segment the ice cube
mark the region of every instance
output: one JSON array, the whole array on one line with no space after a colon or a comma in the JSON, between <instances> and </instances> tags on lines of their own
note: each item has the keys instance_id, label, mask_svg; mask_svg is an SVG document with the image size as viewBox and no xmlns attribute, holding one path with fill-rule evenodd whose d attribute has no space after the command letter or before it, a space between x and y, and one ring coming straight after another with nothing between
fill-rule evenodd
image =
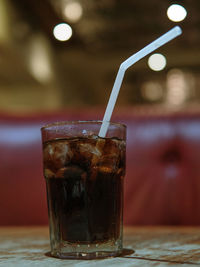
<instances>
[{"instance_id":1,"label":"ice cube","mask_svg":"<svg viewBox=\"0 0 200 267\"><path fill-rule=\"evenodd\" d=\"M119 154L119 153L121 149L120 145L120 141L115 139L107 139L104 147L104 154Z\"/></svg>"},{"instance_id":2,"label":"ice cube","mask_svg":"<svg viewBox=\"0 0 200 267\"><path fill-rule=\"evenodd\" d=\"M106 140L102 138L98 138L96 143L96 147L100 150L102 151L103 147L104 148L106 141Z\"/></svg>"},{"instance_id":3,"label":"ice cube","mask_svg":"<svg viewBox=\"0 0 200 267\"><path fill-rule=\"evenodd\" d=\"M103 172L116 172L117 169L119 164L119 156L115 154L111 154L113 155L107 155L103 156L99 162L98 163L99 170Z\"/></svg>"},{"instance_id":4,"label":"ice cube","mask_svg":"<svg viewBox=\"0 0 200 267\"><path fill-rule=\"evenodd\" d=\"M62 167L64 168L60 168L56 173L56 175L55 173L56 178L64 178L65 170L66 172L66 167Z\"/></svg>"},{"instance_id":5,"label":"ice cube","mask_svg":"<svg viewBox=\"0 0 200 267\"><path fill-rule=\"evenodd\" d=\"M86 157L89 158L93 156L94 155L98 157L102 156L101 155L101 152L96 145L89 144L87 143L82 143L84 144L80 144L80 153Z\"/></svg>"},{"instance_id":6,"label":"ice cube","mask_svg":"<svg viewBox=\"0 0 200 267\"><path fill-rule=\"evenodd\" d=\"M105 143L105 139L98 138L96 143L95 145L95 149L100 153L93 153L93 156L91 161L91 165L93 166L97 164L100 160L102 156L104 151L103 151Z\"/></svg>"},{"instance_id":7,"label":"ice cube","mask_svg":"<svg viewBox=\"0 0 200 267\"><path fill-rule=\"evenodd\" d=\"M65 168L60 168L56 173L56 177L59 178L67 178L80 179L85 180L87 176L86 172L81 168L80 167L75 165L70 165L72 166L63 167Z\"/></svg>"},{"instance_id":8,"label":"ice cube","mask_svg":"<svg viewBox=\"0 0 200 267\"><path fill-rule=\"evenodd\" d=\"M102 153L101 149L97 145L98 142L94 139L88 139L87 142L81 143L79 144L78 153L77 152L75 157L74 157L76 161L75 163L79 161L82 165L87 167L92 165L96 164L96 162L100 160Z\"/></svg>"},{"instance_id":9,"label":"ice cube","mask_svg":"<svg viewBox=\"0 0 200 267\"><path fill-rule=\"evenodd\" d=\"M100 171L98 172L107 173L112 173L113 171L113 170L112 166L108 167L110 166L99 166L98 170Z\"/></svg>"},{"instance_id":10,"label":"ice cube","mask_svg":"<svg viewBox=\"0 0 200 267\"><path fill-rule=\"evenodd\" d=\"M69 142L63 141L58 141L56 142L47 144L44 148L44 165L51 169L52 170L56 170L61 168L67 164L70 160L72 156L72 152L68 143Z\"/></svg>"}]
</instances>

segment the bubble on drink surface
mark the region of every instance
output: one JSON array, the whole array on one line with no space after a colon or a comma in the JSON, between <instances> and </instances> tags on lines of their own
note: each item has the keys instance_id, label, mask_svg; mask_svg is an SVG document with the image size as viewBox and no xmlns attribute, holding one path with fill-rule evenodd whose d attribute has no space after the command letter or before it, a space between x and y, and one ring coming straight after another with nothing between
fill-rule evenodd
<instances>
[{"instance_id":1,"label":"bubble on drink surface","mask_svg":"<svg viewBox=\"0 0 200 267\"><path fill-rule=\"evenodd\" d=\"M72 152L71 150L68 142L63 140L62 142L61 140L53 143L48 143L44 148L44 162L47 167L54 170L56 169L56 170L61 168L67 164L70 160L72 156Z\"/></svg>"},{"instance_id":2,"label":"bubble on drink surface","mask_svg":"<svg viewBox=\"0 0 200 267\"><path fill-rule=\"evenodd\" d=\"M86 137L88 137L92 139L96 139L99 137L93 133L95 132L89 130L83 129L82 131L82 135Z\"/></svg>"}]
</instances>

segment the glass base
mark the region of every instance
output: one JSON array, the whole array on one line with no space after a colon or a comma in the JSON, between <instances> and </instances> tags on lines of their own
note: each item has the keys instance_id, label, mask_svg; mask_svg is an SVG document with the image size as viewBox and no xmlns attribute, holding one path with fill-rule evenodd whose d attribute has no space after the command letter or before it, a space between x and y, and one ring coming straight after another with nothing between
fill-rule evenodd
<instances>
[{"instance_id":1,"label":"glass base","mask_svg":"<svg viewBox=\"0 0 200 267\"><path fill-rule=\"evenodd\" d=\"M101 243L101 244L95 243L97 244L76 244L65 242L61 244L63 245L58 247L60 248L52 249L51 254L53 257L65 259L83 259L87 260L92 259L97 259L101 258L114 257L121 255L122 251L122 246L120 241L115 241L117 242L110 241L110 242Z\"/></svg>"},{"instance_id":2,"label":"glass base","mask_svg":"<svg viewBox=\"0 0 200 267\"><path fill-rule=\"evenodd\" d=\"M52 256L57 258L66 259L76 259L87 260L98 259L102 258L115 257L121 255L122 252L121 251L117 252L110 252L100 251L102 252L85 253L69 253L51 252L51 254Z\"/></svg>"}]
</instances>

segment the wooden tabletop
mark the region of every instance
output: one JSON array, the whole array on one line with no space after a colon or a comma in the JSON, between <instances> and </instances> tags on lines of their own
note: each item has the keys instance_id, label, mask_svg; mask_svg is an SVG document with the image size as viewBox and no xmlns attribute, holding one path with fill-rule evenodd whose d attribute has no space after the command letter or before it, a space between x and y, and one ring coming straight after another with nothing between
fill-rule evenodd
<instances>
[{"instance_id":1,"label":"wooden tabletop","mask_svg":"<svg viewBox=\"0 0 200 267\"><path fill-rule=\"evenodd\" d=\"M95 260L63 260L54 258L49 256L50 247L49 246L49 235L47 227L0 227L0 266L10 267L11 266L37 266L48 267L53 266L73 266L81 267L88 266L96 267L109 266L138 266L136 267L145 266L189 266L200 265L200 227L140 227L126 228L124 231L124 251L122 256L114 258Z\"/></svg>"}]
</instances>

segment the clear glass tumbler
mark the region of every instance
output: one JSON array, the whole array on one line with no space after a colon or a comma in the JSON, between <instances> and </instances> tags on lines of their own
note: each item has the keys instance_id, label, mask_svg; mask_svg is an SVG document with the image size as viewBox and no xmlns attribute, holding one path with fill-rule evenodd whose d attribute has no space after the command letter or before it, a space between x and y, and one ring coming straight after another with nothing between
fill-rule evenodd
<instances>
[{"instance_id":1,"label":"clear glass tumbler","mask_svg":"<svg viewBox=\"0 0 200 267\"><path fill-rule=\"evenodd\" d=\"M43 154L44 177L46 181L48 208L50 232L51 254L56 257L63 258L90 259L114 256L119 255L122 251L123 203L123 189L125 170L126 138L126 126L118 123L110 123L106 137L101 139L98 135L102 122L100 121L73 121L71 122L60 122L47 125L42 128Z\"/></svg>"}]
</instances>

